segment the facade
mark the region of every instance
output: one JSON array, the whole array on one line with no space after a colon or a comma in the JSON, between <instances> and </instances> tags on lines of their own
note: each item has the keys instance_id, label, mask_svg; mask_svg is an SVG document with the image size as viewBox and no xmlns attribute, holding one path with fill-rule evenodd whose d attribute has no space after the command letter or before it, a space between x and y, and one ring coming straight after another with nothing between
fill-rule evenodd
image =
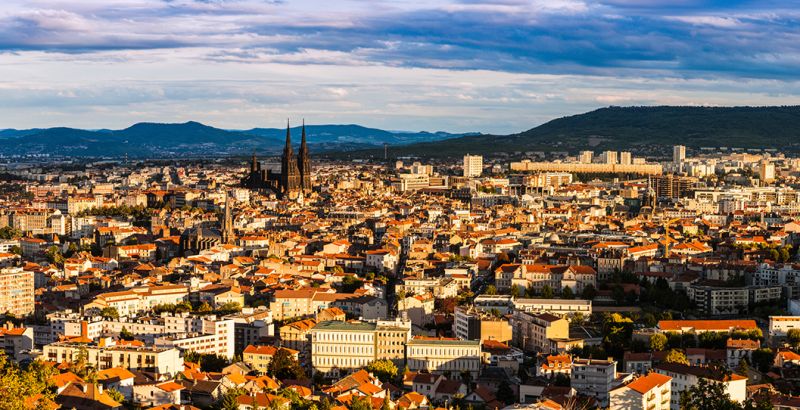
<instances>
[{"instance_id":1,"label":"facade","mask_svg":"<svg viewBox=\"0 0 800 410\"><path fill-rule=\"evenodd\" d=\"M680 410L680 397L682 392L697 384L701 378L706 379L713 382L722 383L725 391L731 400L741 403L745 400L747 395L746 388L747 377L742 376L734 373L727 376L722 372L709 367L692 366L676 363L662 363L655 366L654 370L663 375L671 377L671 410Z\"/></svg>"},{"instance_id":2,"label":"facade","mask_svg":"<svg viewBox=\"0 0 800 410\"><path fill-rule=\"evenodd\" d=\"M411 327L410 322L404 321L396 321L358 322L350 322L328 321L319 323L311 329L311 360L313 372L332 377L351 373L356 370L363 368L373 361L383 359L401 362L404 356L406 342L411 338Z\"/></svg>"},{"instance_id":3,"label":"facade","mask_svg":"<svg viewBox=\"0 0 800 410\"><path fill-rule=\"evenodd\" d=\"M556 340L563 340L569 338L569 322L565 319L549 313L536 314L520 311L515 311L511 319L511 323L513 331L513 344L526 351L530 351L542 353L553 353L555 349L554 345Z\"/></svg>"},{"instance_id":4,"label":"facade","mask_svg":"<svg viewBox=\"0 0 800 410\"><path fill-rule=\"evenodd\" d=\"M456 338L467 340L477 340L482 341L489 340L493 340L501 342L506 342L512 340L512 332L510 324L506 318L496 317L488 313L472 308L457 306L454 311L453 333Z\"/></svg>"},{"instance_id":5,"label":"facade","mask_svg":"<svg viewBox=\"0 0 800 410\"><path fill-rule=\"evenodd\" d=\"M473 377L477 376L481 369L481 345L479 341L424 337L417 336L408 342L406 347L407 365L411 371L425 371L432 373L441 374L445 372L452 374L459 374L463 372L469 372Z\"/></svg>"},{"instance_id":6,"label":"facade","mask_svg":"<svg viewBox=\"0 0 800 410\"><path fill-rule=\"evenodd\" d=\"M572 365L570 377L571 386L580 394L595 398L601 408L609 407L609 393L617 382L616 361L610 360L580 359L574 359Z\"/></svg>"},{"instance_id":7,"label":"facade","mask_svg":"<svg viewBox=\"0 0 800 410\"><path fill-rule=\"evenodd\" d=\"M671 377L653 372L635 379L629 383L617 387L610 391L609 396L609 404L611 409L652 410L669 410L671 397Z\"/></svg>"},{"instance_id":8,"label":"facade","mask_svg":"<svg viewBox=\"0 0 800 410\"><path fill-rule=\"evenodd\" d=\"M281 159L281 170L279 174L271 173L268 169L264 169L254 153L251 161L250 172L241 182L244 187L254 190L270 190L282 196L291 196L301 192L308 192L312 189L311 182L312 165L310 159L310 155L306 141L306 134L305 125L302 126L302 133L300 149L296 159L292 146L290 129L287 122L286 140Z\"/></svg>"},{"instance_id":9,"label":"facade","mask_svg":"<svg viewBox=\"0 0 800 410\"><path fill-rule=\"evenodd\" d=\"M183 360L178 349L172 348L166 348L108 345L65 342L55 342L43 347L43 356L46 360L56 362L69 362L75 360L82 349L86 350L88 363L98 370L103 370L116 367L139 370L150 370L160 374L173 375L183 370Z\"/></svg>"},{"instance_id":10,"label":"facade","mask_svg":"<svg viewBox=\"0 0 800 410\"><path fill-rule=\"evenodd\" d=\"M9 267L0 269L0 312L6 312L11 313L18 317L24 317L34 313L34 272L25 270L19 267Z\"/></svg>"},{"instance_id":11,"label":"facade","mask_svg":"<svg viewBox=\"0 0 800 410\"><path fill-rule=\"evenodd\" d=\"M570 316L579 313L588 318L592 312L592 300L574 299L570 300L566 299L541 299L515 298L513 302L515 309L532 313L549 313L561 316Z\"/></svg>"},{"instance_id":12,"label":"facade","mask_svg":"<svg viewBox=\"0 0 800 410\"><path fill-rule=\"evenodd\" d=\"M463 177L479 177L483 172L483 157L476 155L465 155L463 159Z\"/></svg>"}]
</instances>

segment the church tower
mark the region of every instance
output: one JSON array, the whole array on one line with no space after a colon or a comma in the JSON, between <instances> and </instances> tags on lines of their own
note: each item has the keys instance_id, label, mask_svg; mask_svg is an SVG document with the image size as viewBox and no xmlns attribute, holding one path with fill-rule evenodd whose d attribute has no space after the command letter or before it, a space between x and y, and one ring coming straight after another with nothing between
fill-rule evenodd
<instances>
[{"instance_id":1,"label":"church tower","mask_svg":"<svg viewBox=\"0 0 800 410\"><path fill-rule=\"evenodd\" d=\"M282 156L281 167L281 189L283 193L286 193L299 190L301 187L301 178L299 168L292 149L289 123L287 122L286 141Z\"/></svg>"},{"instance_id":2,"label":"church tower","mask_svg":"<svg viewBox=\"0 0 800 410\"><path fill-rule=\"evenodd\" d=\"M301 178L301 186L303 191L306 192L311 191L311 162L306 140L306 133L304 121L303 120L301 144L299 151L298 166Z\"/></svg>"},{"instance_id":3,"label":"church tower","mask_svg":"<svg viewBox=\"0 0 800 410\"><path fill-rule=\"evenodd\" d=\"M232 213L233 201L231 200L230 195L226 192L225 200L225 204L224 217L222 224L222 244L231 244L234 238L234 234Z\"/></svg>"}]
</instances>

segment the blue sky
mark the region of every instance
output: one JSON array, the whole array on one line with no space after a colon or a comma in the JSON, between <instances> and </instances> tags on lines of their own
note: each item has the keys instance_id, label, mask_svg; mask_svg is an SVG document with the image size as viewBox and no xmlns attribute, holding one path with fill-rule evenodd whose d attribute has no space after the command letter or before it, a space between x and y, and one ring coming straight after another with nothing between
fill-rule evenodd
<instances>
[{"instance_id":1,"label":"blue sky","mask_svg":"<svg viewBox=\"0 0 800 410\"><path fill-rule=\"evenodd\" d=\"M609 105L759 105L800 104L800 1L574 0L427 0L308 0L3 0L0 6L0 128L20 128L62 125L87 128L120 128L139 121L176 122L194 120L225 128L280 126L286 117L307 119L311 123L358 123L387 129L510 132L528 129L550 119Z\"/></svg>"}]
</instances>

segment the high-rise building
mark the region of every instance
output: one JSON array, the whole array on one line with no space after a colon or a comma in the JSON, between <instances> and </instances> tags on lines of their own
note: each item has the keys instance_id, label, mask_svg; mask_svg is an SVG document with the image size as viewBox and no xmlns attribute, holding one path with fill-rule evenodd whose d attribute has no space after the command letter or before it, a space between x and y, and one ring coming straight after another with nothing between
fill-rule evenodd
<instances>
[{"instance_id":1,"label":"high-rise building","mask_svg":"<svg viewBox=\"0 0 800 410\"><path fill-rule=\"evenodd\" d=\"M592 162L593 154L593 152L588 150L584 150L586 151L581 151L579 157L579 162L583 163L587 163L587 164Z\"/></svg>"},{"instance_id":2,"label":"high-rise building","mask_svg":"<svg viewBox=\"0 0 800 410\"><path fill-rule=\"evenodd\" d=\"M618 162L618 153L615 151L605 151L603 154L603 163L608 164L617 164Z\"/></svg>"},{"instance_id":3,"label":"high-rise building","mask_svg":"<svg viewBox=\"0 0 800 410\"><path fill-rule=\"evenodd\" d=\"M619 160L619 164L624 165L631 165L632 163L632 156L631 152L623 151L624 152L620 152Z\"/></svg>"},{"instance_id":4,"label":"high-rise building","mask_svg":"<svg viewBox=\"0 0 800 410\"><path fill-rule=\"evenodd\" d=\"M686 147L682 145L677 145L673 147L673 163L676 164L680 164L684 162L686 158Z\"/></svg>"},{"instance_id":5,"label":"high-rise building","mask_svg":"<svg viewBox=\"0 0 800 410\"><path fill-rule=\"evenodd\" d=\"M18 317L24 317L34 312L34 273L31 271L27 271L19 267L11 267L0 270L0 312L5 312L13 314Z\"/></svg>"},{"instance_id":6,"label":"high-rise building","mask_svg":"<svg viewBox=\"0 0 800 410\"><path fill-rule=\"evenodd\" d=\"M767 160L762 160L759 165L759 177L762 183L769 183L774 182L775 178L775 165Z\"/></svg>"},{"instance_id":7,"label":"high-rise building","mask_svg":"<svg viewBox=\"0 0 800 410\"><path fill-rule=\"evenodd\" d=\"M463 162L464 177L477 177L481 175L483 171L483 160L482 156L472 155L464 155Z\"/></svg>"}]
</instances>

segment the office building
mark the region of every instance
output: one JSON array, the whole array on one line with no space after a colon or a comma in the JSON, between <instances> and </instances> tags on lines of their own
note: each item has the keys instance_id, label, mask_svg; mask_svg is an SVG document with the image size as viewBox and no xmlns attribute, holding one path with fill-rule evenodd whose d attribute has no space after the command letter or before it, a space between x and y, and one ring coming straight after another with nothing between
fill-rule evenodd
<instances>
[{"instance_id":1,"label":"office building","mask_svg":"<svg viewBox=\"0 0 800 410\"><path fill-rule=\"evenodd\" d=\"M478 177L482 174L483 170L483 157L474 155L465 155L463 159L463 177Z\"/></svg>"}]
</instances>

